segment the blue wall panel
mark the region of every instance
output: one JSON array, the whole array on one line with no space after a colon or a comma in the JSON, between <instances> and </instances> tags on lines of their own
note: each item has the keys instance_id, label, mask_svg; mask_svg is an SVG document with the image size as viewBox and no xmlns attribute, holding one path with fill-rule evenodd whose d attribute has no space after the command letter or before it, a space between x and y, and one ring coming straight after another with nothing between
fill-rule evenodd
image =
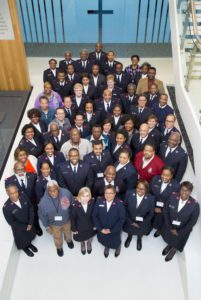
<instances>
[{"instance_id":1,"label":"blue wall panel","mask_svg":"<svg viewBox=\"0 0 201 300\"><path fill-rule=\"evenodd\" d=\"M29 43L94 43L98 41L101 31L99 27L99 17L97 13L98 8L101 2L103 10L112 10L113 14L102 14L102 41L105 43L170 43L170 32L169 11L168 0L17 0L17 6L18 8L24 42ZM92 10L92 14L88 14L88 10Z\"/></svg>"}]
</instances>

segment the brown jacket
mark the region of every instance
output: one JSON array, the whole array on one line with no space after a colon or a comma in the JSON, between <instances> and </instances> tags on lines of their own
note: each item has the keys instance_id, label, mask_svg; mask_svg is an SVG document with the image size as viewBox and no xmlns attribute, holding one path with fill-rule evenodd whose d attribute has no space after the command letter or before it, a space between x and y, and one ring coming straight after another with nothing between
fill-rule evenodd
<instances>
[{"instance_id":1,"label":"brown jacket","mask_svg":"<svg viewBox=\"0 0 201 300\"><path fill-rule=\"evenodd\" d=\"M141 78L138 83L137 87L137 91L136 92L138 95L143 93L148 92L148 78ZM157 84L158 88L158 90L160 94L165 93L164 86L163 87L163 82L161 80L157 79L155 79L155 83Z\"/></svg>"}]
</instances>

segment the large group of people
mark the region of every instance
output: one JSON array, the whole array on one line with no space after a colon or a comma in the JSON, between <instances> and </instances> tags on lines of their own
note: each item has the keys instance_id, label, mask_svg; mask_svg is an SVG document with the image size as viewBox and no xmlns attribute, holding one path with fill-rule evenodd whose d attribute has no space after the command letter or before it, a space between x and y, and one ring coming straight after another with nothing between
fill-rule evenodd
<instances>
[{"instance_id":1,"label":"large group of people","mask_svg":"<svg viewBox=\"0 0 201 300\"><path fill-rule=\"evenodd\" d=\"M199 204L190 196L194 186L188 181L182 181L187 165L188 155L181 145L181 134L175 125L176 118L173 109L168 103L168 98L162 81L156 78L156 68L146 61L140 65L140 56L131 55L131 64L124 69L123 64L115 59L115 52L104 53L102 43L97 43L93 52L89 53L85 50L81 50L79 59L74 61L70 52L66 51L58 67L55 59L49 59L49 68L43 72L44 89L35 100L34 107L27 112L30 122L22 127L22 137L14 154L13 175L5 180L5 186L9 198L3 206L3 212L7 222L11 226L17 248L22 250L31 258L38 250L32 243L36 235L42 236L43 232L39 219L48 233L52 234L58 255L63 257L63 236L69 248L74 248L74 240L80 244L82 254L91 253L93 236L97 235L98 240L104 247L104 256L108 257L110 249L115 249L114 256L119 257L121 250L121 232L126 232L128 236L124 243L125 248L129 247L133 236L136 236L136 247L139 252L142 248L142 238L147 236L155 228L154 238L161 236L167 245L162 252L166 261L170 261L177 251L182 251L199 216Z\"/></svg>"}]
</instances>

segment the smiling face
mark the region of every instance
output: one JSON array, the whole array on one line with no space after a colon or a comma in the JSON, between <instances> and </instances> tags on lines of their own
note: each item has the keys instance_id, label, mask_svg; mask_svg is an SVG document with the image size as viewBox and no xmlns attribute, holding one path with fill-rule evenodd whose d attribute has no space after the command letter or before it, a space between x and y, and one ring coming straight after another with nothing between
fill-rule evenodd
<instances>
[{"instance_id":1,"label":"smiling face","mask_svg":"<svg viewBox=\"0 0 201 300\"><path fill-rule=\"evenodd\" d=\"M93 145L93 151L96 156L100 156L102 154L103 150L103 145L101 144L97 144L99 145Z\"/></svg>"},{"instance_id":2,"label":"smiling face","mask_svg":"<svg viewBox=\"0 0 201 300\"><path fill-rule=\"evenodd\" d=\"M174 148L178 146L180 142L180 138L178 134L173 133L169 136L168 141L168 145L170 148Z\"/></svg>"},{"instance_id":3,"label":"smiling face","mask_svg":"<svg viewBox=\"0 0 201 300\"><path fill-rule=\"evenodd\" d=\"M154 148L150 145L145 145L143 152L145 160L146 158L147 160L152 158L155 153Z\"/></svg>"},{"instance_id":4,"label":"smiling face","mask_svg":"<svg viewBox=\"0 0 201 300\"><path fill-rule=\"evenodd\" d=\"M52 144L47 144L45 147L44 152L45 150L46 155L52 157L54 154L54 148Z\"/></svg>"},{"instance_id":5,"label":"smiling face","mask_svg":"<svg viewBox=\"0 0 201 300\"><path fill-rule=\"evenodd\" d=\"M77 164L79 161L79 152L74 150L68 152L70 153L68 154L70 162L74 165L78 165Z\"/></svg>"},{"instance_id":6,"label":"smiling face","mask_svg":"<svg viewBox=\"0 0 201 300\"><path fill-rule=\"evenodd\" d=\"M116 135L116 142L118 145L122 145L126 142L126 138L123 134L119 133Z\"/></svg>"},{"instance_id":7,"label":"smiling face","mask_svg":"<svg viewBox=\"0 0 201 300\"><path fill-rule=\"evenodd\" d=\"M170 170L166 169L165 169L162 171L161 178L164 183L169 183L173 176Z\"/></svg>"},{"instance_id":8,"label":"smiling face","mask_svg":"<svg viewBox=\"0 0 201 300\"><path fill-rule=\"evenodd\" d=\"M51 171L50 167L48 163L43 163L40 170L41 170L42 176L47 177L49 176Z\"/></svg>"},{"instance_id":9,"label":"smiling face","mask_svg":"<svg viewBox=\"0 0 201 300\"><path fill-rule=\"evenodd\" d=\"M14 173L19 176L21 177L22 175L22 178L25 174L25 168L23 163L21 162L17 162L16 164L15 162L14 169Z\"/></svg>"},{"instance_id":10,"label":"smiling face","mask_svg":"<svg viewBox=\"0 0 201 300\"><path fill-rule=\"evenodd\" d=\"M28 156L26 152L22 150L22 151L19 152L17 159L18 161L23 163L24 164L25 164L28 158Z\"/></svg>"},{"instance_id":11,"label":"smiling face","mask_svg":"<svg viewBox=\"0 0 201 300\"><path fill-rule=\"evenodd\" d=\"M137 184L136 191L137 193L140 197L144 196L146 192L146 188L144 184L140 182L140 183Z\"/></svg>"},{"instance_id":12,"label":"smiling face","mask_svg":"<svg viewBox=\"0 0 201 300\"><path fill-rule=\"evenodd\" d=\"M119 158L119 163L123 165L128 163L130 160L128 153L120 153Z\"/></svg>"},{"instance_id":13,"label":"smiling face","mask_svg":"<svg viewBox=\"0 0 201 300\"><path fill-rule=\"evenodd\" d=\"M89 202L91 198L89 193L88 192L84 192L79 198L79 201L83 204L87 204Z\"/></svg>"},{"instance_id":14,"label":"smiling face","mask_svg":"<svg viewBox=\"0 0 201 300\"><path fill-rule=\"evenodd\" d=\"M28 140L32 140L34 137L34 129L32 128L27 128L25 132L25 138Z\"/></svg>"},{"instance_id":15,"label":"smiling face","mask_svg":"<svg viewBox=\"0 0 201 300\"><path fill-rule=\"evenodd\" d=\"M107 188L104 193L105 198L107 202L109 202L113 201L116 195L115 191L111 188Z\"/></svg>"},{"instance_id":16,"label":"smiling face","mask_svg":"<svg viewBox=\"0 0 201 300\"><path fill-rule=\"evenodd\" d=\"M50 197L54 199L58 197L59 195L59 187L55 185L56 186L52 186L48 187L48 193L50 196Z\"/></svg>"},{"instance_id":17,"label":"smiling face","mask_svg":"<svg viewBox=\"0 0 201 300\"><path fill-rule=\"evenodd\" d=\"M180 190L180 196L183 201L187 200L187 198L188 200L191 194L191 192L187 187L183 186L182 186Z\"/></svg>"},{"instance_id":18,"label":"smiling face","mask_svg":"<svg viewBox=\"0 0 201 300\"><path fill-rule=\"evenodd\" d=\"M18 201L19 197L19 193L17 187L13 186L11 186L7 189L7 193L11 201L14 202Z\"/></svg>"}]
</instances>

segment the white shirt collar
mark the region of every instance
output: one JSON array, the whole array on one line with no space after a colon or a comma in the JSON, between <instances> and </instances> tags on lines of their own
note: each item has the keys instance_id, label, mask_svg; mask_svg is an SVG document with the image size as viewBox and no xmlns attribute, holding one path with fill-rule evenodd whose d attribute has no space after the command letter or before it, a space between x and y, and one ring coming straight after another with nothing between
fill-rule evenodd
<instances>
[{"instance_id":1,"label":"white shirt collar","mask_svg":"<svg viewBox=\"0 0 201 300\"><path fill-rule=\"evenodd\" d=\"M106 179L105 177L104 180L105 186L109 185L113 185L114 186L115 185L114 180L109 183Z\"/></svg>"},{"instance_id":2,"label":"white shirt collar","mask_svg":"<svg viewBox=\"0 0 201 300\"><path fill-rule=\"evenodd\" d=\"M142 168L144 168L152 161L155 156L154 154L149 160L145 160L145 157L143 157L143 163Z\"/></svg>"}]
</instances>

